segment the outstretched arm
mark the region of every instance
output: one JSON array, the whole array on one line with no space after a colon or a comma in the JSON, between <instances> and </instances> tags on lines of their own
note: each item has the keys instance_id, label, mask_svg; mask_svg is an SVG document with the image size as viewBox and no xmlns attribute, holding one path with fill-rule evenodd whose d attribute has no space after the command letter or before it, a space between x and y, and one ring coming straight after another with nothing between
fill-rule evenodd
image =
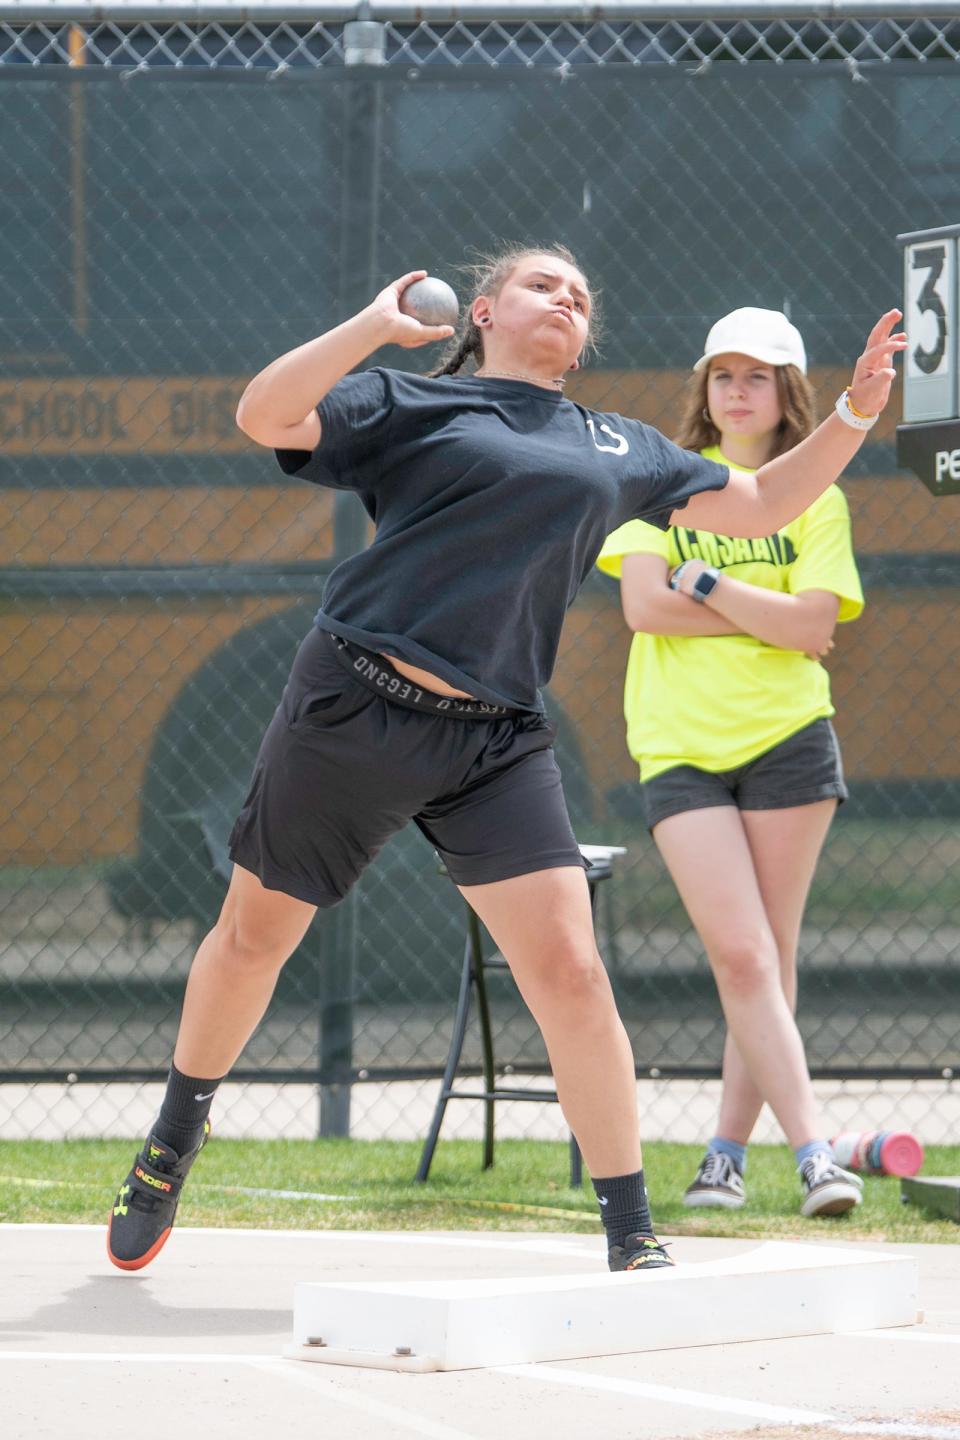
<instances>
[{"instance_id":1,"label":"outstretched arm","mask_svg":"<svg viewBox=\"0 0 960 1440\"><path fill-rule=\"evenodd\" d=\"M409 349L452 336L452 326L427 326L399 311L399 299L405 289L428 273L420 270L408 273L390 284L363 310L344 323L274 360L249 383L239 402L236 419L240 429L260 445L280 449L313 451L320 441L321 427L316 407L335 384L382 345L393 343Z\"/></svg>"},{"instance_id":2,"label":"outstretched arm","mask_svg":"<svg viewBox=\"0 0 960 1440\"><path fill-rule=\"evenodd\" d=\"M763 537L774 533L810 506L837 478L859 449L866 433L847 424L832 413L808 438L784 454L766 463L753 475L731 469L729 482L723 490L698 493L680 510L673 512L670 523L741 537ZM902 318L899 310L890 310L877 322L856 365L848 393L852 406L862 416L876 416L886 405L895 373L893 357L908 344L903 332L892 333L894 325Z\"/></svg>"}]
</instances>

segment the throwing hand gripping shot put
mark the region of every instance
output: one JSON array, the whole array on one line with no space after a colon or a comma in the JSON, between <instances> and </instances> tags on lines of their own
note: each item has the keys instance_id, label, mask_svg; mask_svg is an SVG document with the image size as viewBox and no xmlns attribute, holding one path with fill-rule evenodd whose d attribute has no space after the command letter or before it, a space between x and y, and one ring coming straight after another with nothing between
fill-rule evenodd
<instances>
[{"instance_id":1,"label":"throwing hand gripping shot put","mask_svg":"<svg viewBox=\"0 0 960 1440\"><path fill-rule=\"evenodd\" d=\"M199 948L189 976L174 1060L161 1112L112 1210L108 1246L113 1263L134 1271L150 1261L169 1236L183 1182L202 1145L213 1096L267 1009L281 967L300 942L317 909L338 904L389 837L411 821L422 831L497 944L544 1036L563 1112L595 1180L613 1270L646 1270L671 1264L650 1222L642 1169L633 1057L594 938L584 865L569 822L541 693L553 670L564 616L610 533L633 517L666 529L672 522L742 536L768 536L812 503L857 451L864 433L834 414L799 446L747 475L675 445L636 419L590 411L563 396L563 385L592 342L596 318L589 282L568 250L551 247L510 249L479 268L472 298L445 364L430 377L378 367L349 374L384 344L414 348L453 336L452 326L426 325L403 312L402 297L425 272L403 275L346 322L275 360L250 383L240 402L237 423L293 476L358 493L377 530L372 545L334 570L261 746L247 798L230 837L234 872L219 920ZM850 405L872 415L886 403L902 336L891 333L900 313L892 310L877 324L852 374Z\"/></svg>"}]
</instances>

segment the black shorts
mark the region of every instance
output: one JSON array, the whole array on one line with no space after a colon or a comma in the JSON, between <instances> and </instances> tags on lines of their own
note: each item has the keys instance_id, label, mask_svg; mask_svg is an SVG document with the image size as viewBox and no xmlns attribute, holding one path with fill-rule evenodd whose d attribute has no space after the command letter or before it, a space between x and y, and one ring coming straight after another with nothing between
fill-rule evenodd
<instances>
[{"instance_id":1,"label":"black shorts","mask_svg":"<svg viewBox=\"0 0 960 1440\"><path fill-rule=\"evenodd\" d=\"M837 736L829 719L820 718L742 766L723 772L709 772L689 765L674 766L640 785L648 829L673 815L702 808L733 806L742 810L766 810L796 807L835 797L841 802L848 797Z\"/></svg>"},{"instance_id":2,"label":"black shorts","mask_svg":"<svg viewBox=\"0 0 960 1440\"><path fill-rule=\"evenodd\" d=\"M452 879L461 886L484 884L549 868L584 865L571 827L553 749L554 729L542 714L446 698L417 688L383 658L315 628L301 644L279 706L264 736L247 798L230 836L229 854L237 864L258 876L265 887L326 908L342 899L387 840L411 819L441 856Z\"/></svg>"}]
</instances>

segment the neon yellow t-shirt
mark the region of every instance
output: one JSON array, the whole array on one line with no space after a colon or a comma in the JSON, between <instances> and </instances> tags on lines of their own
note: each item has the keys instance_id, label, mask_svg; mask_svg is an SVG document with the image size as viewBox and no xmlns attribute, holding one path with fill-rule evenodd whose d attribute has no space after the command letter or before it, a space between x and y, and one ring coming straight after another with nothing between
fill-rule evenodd
<instances>
[{"instance_id":1,"label":"neon yellow t-shirt","mask_svg":"<svg viewBox=\"0 0 960 1440\"><path fill-rule=\"evenodd\" d=\"M713 772L736 768L768 750L818 718L833 715L828 671L801 652L782 649L746 634L711 637L653 635L637 631L633 638L626 675L624 704L629 752L639 763L642 781L682 763ZM789 594L821 589L839 596L839 621L856 620L863 608L863 593L853 554L848 506L842 491L834 484L799 517L772 536L762 539L737 539L675 526L664 532L640 519L628 522L607 538L597 563L602 571L619 579L624 555L639 553L662 555L671 569L687 558L698 557L738 580ZM704 457L729 464L717 446L702 450Z\"/></svg>"}]
</instances>

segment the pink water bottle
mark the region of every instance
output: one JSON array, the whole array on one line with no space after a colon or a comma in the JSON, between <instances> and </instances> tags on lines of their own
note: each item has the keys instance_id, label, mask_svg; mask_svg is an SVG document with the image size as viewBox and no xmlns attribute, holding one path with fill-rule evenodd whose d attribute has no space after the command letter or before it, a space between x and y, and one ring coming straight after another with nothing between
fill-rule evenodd
<instances>
[{"instance_id":1,"label":"pink water bottle","mask_svg":"<svg viewBox=\"0 0 960 1440\"><path fill-rule=\"evenodd\" d=\"M907 1132L845 1132L835 1136L831 1143L836 1161L841 1167L874 1175L913 1176L920 1170L924 1157L923 1147L913 1135Z\"/></svg>"}]
</instances>

